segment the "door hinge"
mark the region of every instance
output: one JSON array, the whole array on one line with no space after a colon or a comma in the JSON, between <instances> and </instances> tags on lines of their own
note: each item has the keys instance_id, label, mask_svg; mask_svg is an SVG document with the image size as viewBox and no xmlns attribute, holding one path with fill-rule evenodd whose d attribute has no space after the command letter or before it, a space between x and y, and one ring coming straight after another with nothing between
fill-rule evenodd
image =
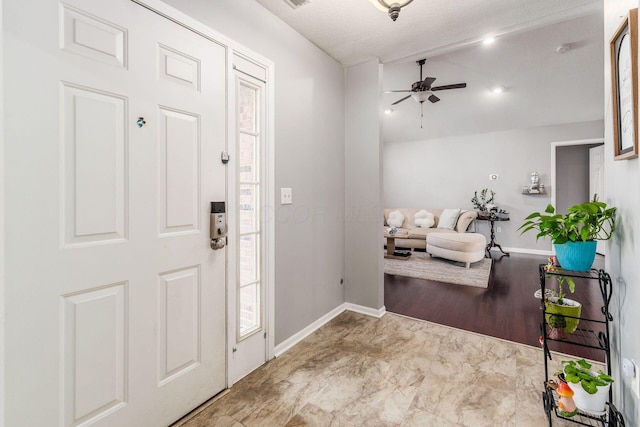
<instances>
[{"instance_id":1,"label":"door hinge","mask_svg":"<svg viewBox=\"0 0 640 427\"><path fill-rule=\"evenodd\" d=\"M223 164L227 164L228 163L230 158L228 153L225 151L224 150L221 154L221 161Z\"/></svg>"},{"instance_id":2,"label":"door hinge","mask_svg":"<svg viewBox=\"0 0 640 427\"><path fill-rule=\"evenodd\" d=\"M264 339L268 338L267 337L267 333L265 330L264 335Z\"/></svg>"},{"instance_id":3,"label":"door hinge","mask_svg":"<svg viewBox=\"0 0 640 427\"><path fill-rule=\"evenodd\" d=\"M237 352L237 347L233 347L232 350L233 353Z\"/></svg>"}]
</instances>

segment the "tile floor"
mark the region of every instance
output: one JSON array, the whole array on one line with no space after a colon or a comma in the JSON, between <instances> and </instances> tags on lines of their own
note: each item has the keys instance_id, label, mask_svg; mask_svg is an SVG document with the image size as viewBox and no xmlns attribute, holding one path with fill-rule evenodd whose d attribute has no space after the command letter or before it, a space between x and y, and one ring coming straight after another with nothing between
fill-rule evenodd
<instances>
[{"instance_id":1,"label":"tile floor","mask_svg":"<svg viewBox=\"0 0 640 427\"><path fill-rule=\"evenodd\" d=\"M346 311L278 358L274 359L233 386L225 396L200 409L176 424L182 427L319 426L418 426L422 427L485 426L541 427L547 424L540 397L544 376L542 350L536 348L392 314L377 319L351 312ZM555 419L554 426L576 425ZM556 356L553 363L559 363L562 357Z\"/></svg>"}]
</instances>

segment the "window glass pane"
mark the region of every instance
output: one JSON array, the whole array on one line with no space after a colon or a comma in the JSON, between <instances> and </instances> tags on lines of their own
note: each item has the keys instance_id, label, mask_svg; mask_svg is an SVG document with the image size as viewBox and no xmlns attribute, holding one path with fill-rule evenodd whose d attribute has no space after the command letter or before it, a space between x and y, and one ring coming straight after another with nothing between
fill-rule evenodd
<instances>
[{"instance_id":1,"label":"window glass pane","mask_svg":"<svg viewBox=\"0 0 640 427\"><path fill-rule=\"evenodd\" d=\"M256 201L258 186L251 184L240 184L239 199L240 233L242 234L257 231L257 218Z\"/></svg>"},{"instance_id":2,"label":"window glass pane","mask_svg":"<svg viewBox=\"0 0 640 427\"><path fill-rule=\"evenodd\" d=\"M239 156L239 161L240 181L244 182L248 181L253 182L257 181L256 175L257 171L255 162L256 158L256 144L257 138L256 136L240 133Z\"/></svg>"},{"instance_id":3,"label":"window glass pane","mask_svg":"<svg viewBox=\"0 0 640 427\"><path fill-rule=\"evenodd\" d=\"M253 284L240 289L240 336L255 329L260 326L259 297L259 292L260 286L257 284Z\"/></svg>"},{"instance_id":4,"label":"window glass pane","mask_svg":"<svg viewBox=\"0 0 640 427\"><path fill-rule=\"evenodd\" d=\"M240 284L241 286L254 281L258 280L258 269L257 267L259 263L257 249L258 243L258 239L256 235L240 236L239 254L240 272Z\"/></svg>"},{"instance_id":5,"label":"window glass pane","mask_svg":"<svg viewBox=\"0 0 640 427\"><path fill-rule=\"evenodd\" d=\"M255 125L256 111L256 90L241 84L239 86L238 100L239 102L239 117L238 119L240 130L245 131L254 132L256 129Z\"/></svg>"}]
</instances>

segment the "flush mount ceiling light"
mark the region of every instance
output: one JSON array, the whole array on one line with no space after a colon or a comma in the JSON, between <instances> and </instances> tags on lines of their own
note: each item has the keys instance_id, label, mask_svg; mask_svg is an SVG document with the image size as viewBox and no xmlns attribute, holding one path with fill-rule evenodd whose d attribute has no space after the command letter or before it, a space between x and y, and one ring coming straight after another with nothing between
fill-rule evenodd
<instances>
[{"instance_id":1,"label":"flush mount ceiling light","mask_svg":"<svg viewBox=\"0 0 640 427\"><path fill-rule=\"evenodd\" d=\"M491 91L494 94L500 94L504 92L505 90L504 86L496 86L492 88Z\"/></svg>"},{"instance_id":2,"label":"flush mount ceiling light","mask_svg":"<svg viewBox=\"0 0 640 427\"><path fill-rule=\"evenodd\" d=\"M496 41L495 37L487 37L481 42L485 45L489 45L492 44Z\"/></svg>"},{"instance_id":3,"label":"flush mount ceiling light","mask_svg":"<svg viewBox=\"0 0 640 427\"><path fill-rule=\"evenodd\" d=\"M414 0L370 0L378 9L382 11L387 12L390 18L395 22L398 17L401 9L405 7Z\"/></svg>"}]
</instances>

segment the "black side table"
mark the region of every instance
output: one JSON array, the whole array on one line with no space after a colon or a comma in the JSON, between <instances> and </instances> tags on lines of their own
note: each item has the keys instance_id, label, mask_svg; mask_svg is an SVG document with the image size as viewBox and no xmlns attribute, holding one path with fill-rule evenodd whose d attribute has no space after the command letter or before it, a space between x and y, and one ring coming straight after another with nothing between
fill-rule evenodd
<instances>
[{"instance_id":1,"label":"black side table","mask_svg":"<svg viewBox=\"0 0 640 427\"><path fill-rule=\"evenodd\" d=\"M504 251L501 247L495 240L495 222L502 221L510 221L509 217L505 217L501 216L493 215L484 216L478 215L477 220L486 221L490 221L490 241L487 245L486 250L487 254L487 258L491 258L490 252L491 248L495 247L499 249L502 254L508 257L510 254Z\"/></svg>"}]
</instances>

